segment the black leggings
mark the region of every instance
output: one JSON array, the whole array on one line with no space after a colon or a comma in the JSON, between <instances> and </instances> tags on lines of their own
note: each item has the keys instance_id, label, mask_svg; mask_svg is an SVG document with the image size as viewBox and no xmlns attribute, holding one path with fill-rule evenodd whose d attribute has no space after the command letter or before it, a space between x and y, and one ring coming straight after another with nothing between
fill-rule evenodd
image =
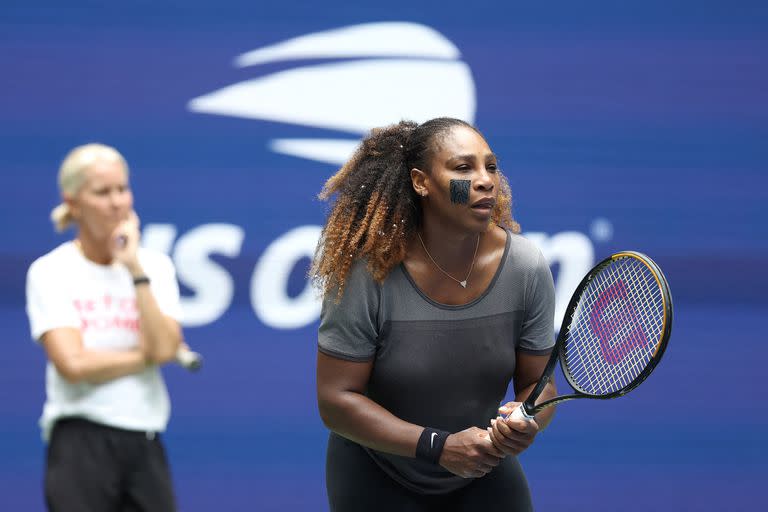
<instances>
[{"instance_id":1,"label":"black leggings","mask_svg":"<svg viewBox=\"0 0 768 512\"><path fill-rule=\"evenodd\" d=\"M525 512L533 510L529 488L521 467L516 457L508 457L489 474L473 481L461 489L440 495L421 495L408 490L384 473L361 446L331 432L328 444L326 471L326 484L331 512L432 512L503 510L507 512Z\"/></svg>"}]
</instances>

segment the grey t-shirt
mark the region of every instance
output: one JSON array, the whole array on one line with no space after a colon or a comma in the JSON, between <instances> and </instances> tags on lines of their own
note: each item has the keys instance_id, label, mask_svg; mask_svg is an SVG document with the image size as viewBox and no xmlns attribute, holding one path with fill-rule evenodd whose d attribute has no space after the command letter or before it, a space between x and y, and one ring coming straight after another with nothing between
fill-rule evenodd
<instances>
[{"instance_id":1,"label":"grey t-shirt","mask_svg":"<svg viewBox=\"0 0 768 512\"><path fill-rule=\"evenodd\" d=\"M421 292L403 265L397 266L381 285L375 282L362 261L357 261L350 272L342 299L337 305L334 292L328 294L323 303L318 338L319 351L330 356L352 361L374 361L366 395L404 421L454 433L472 426L486 428L497 411L515 371L516 351L538 354L547 354L553 346L554 284L548 264L534 243L508 231L506 245L500 265L488 288L480 297L464 305L446 305L434 301ZM450 473L442 467L419 460L367 449L368 453L388 475L413 491L428 494L449 492L471 482Z\"/></svg>"}]
</instances>

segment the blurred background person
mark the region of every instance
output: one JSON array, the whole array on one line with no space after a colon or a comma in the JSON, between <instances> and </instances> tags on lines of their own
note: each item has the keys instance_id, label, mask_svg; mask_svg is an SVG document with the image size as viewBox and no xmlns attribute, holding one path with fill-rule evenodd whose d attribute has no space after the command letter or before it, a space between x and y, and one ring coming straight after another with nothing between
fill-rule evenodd
<instances>
[{"instance_id":1,"label":"blurred background person","mask_svg":"<svg viewBox=\"0 0 768 512\"><path fill-rule=\"evenodd\" d=\"M50 213L56 229L60 231L74 225L78 234L32 263L27 274L26 299L32 338L40 343L47 354L46 399L40 423L44 440L48 441L44 487L49 511L105 512L115 510L167 511L176 509L169 467L160 435L165 429L170 415L170 400L159 366L174 359L178 349L183 346L180 318L179 292L173 265L167 256L139 247L139 220L134 210L127 163L116 149L100 144L89 144L72 149L63 162L57 176L63 202Z\"/></svg>"}]
</instances>

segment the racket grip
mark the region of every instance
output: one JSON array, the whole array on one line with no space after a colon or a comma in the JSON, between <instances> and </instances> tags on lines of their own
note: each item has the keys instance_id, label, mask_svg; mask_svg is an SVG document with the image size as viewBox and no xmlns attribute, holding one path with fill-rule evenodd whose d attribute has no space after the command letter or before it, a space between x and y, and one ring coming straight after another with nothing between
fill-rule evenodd
<instances>
[{"instance_id":1,"label":"racket grip","mask_svg":"<svg viewBox=\"0 0 768 512\"><path fill-rule=\"evenodd\" d=\"M523 404L522 404L511 412L507 417L516 420L531 421L534 419L534 416L528 414L525 410Z\"/></svg>"},{"instance_id":2,"label":"racket grip","mask_svg":"<svg viewBox=\"0 0 768 512\"><path fill-rule=\"evenodd\" d=\"M198 371L202 366L203 358L199 353L192 351L185 347L181 347L177 350L175 361L181 366L191 371Z\"/></svg>"}]
</instances>

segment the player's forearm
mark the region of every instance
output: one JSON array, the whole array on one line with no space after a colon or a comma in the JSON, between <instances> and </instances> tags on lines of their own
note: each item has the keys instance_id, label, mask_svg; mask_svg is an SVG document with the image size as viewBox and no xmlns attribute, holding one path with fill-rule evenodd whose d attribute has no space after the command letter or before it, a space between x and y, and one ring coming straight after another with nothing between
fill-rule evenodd
<instances>
[{"instance_id":1,"label":"player's forearm","mask_svg":"<svg viewBox=\"0 0 768 512\"><path fill-rule=\"evenodd\" d=\"M409 457L414 457L418 440L424 427L407 422L398 418L378 404L361 394L350 391L336 394L332 397L319 397L319 408L321 417L325 425L331 430L364 446L383 452Z\"/></svg>"},{"instance_id":2,"label":"player's forearm","mask_svg":"<svg viewBox=\"0 0 768 512\"><path fill-rule=\"evenodd\" d=\"M143 338L148 359L156 363L164 363L174 359L182 341L181 331L177 322L164 315L159 308L150 288L146 283L136 287L136 297L139 316L139 327Z\"/></svg>"},{"instance_id":3,"label":"player's forearm","mask_svg":"<svg viewBox=\"0 0 768 512\"><path fill-rule=\"evenodd\" d=\"M535 420L541 430L547 427L552 420L555 411L555 407L547 407L537 414L535 416ZM557 393L553 380L550 380L536 401L537 404L555 397ZM535 387L537 383L533 383L516 394L515 401L524 402L528 397Z\"/></svg>"},{"instance_id":4,"label":"player's forearm","mask_svg":"<svg viewBox=\"0 0 768 512\"><path fill-rule=\"evenodd\" d=\"M143 353L136 349L120 351L105 351L83 350L67 357L56 366L58 372L70 383L87 382L93 384L98 384L143 371L146 367L146 362Z\"/></svg>"}]
</instances>

